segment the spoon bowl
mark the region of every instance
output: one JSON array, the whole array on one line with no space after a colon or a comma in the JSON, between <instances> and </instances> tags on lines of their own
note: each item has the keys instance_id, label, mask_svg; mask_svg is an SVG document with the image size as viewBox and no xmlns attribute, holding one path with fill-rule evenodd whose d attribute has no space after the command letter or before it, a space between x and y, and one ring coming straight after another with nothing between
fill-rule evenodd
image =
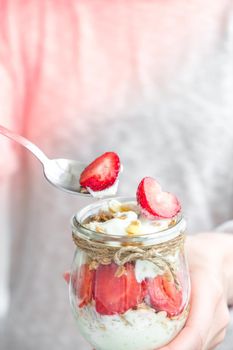
<instances>
[{"instance_id":1,"label":"spoon bowl","mask_svg":"<svg viewBox=\"0 0 233 350\"><path fill-rule=\"evenodd\" d=\"M80 175L86 166L86 164L75 160L63 159L50 159L42 152L40 148L30 141L21 135L17 134L12 131L1 125L0 126L0 134L5 136L18 143L30 151L41 163L43 167L45 178L53 185L63 191L78 195L85 196L89 196L91 195L80 186L79 181Z\"/></svg>"},{"instance_id":2,"label":"spoon bowl","mask_svg":"<svg viewBox=\"0 0 233 350\"><path fill-rule=\"evenodd\" d=\"M84 192L79 183L80 175L86 166L87 165L78 161L67 159L52 159L44 164L44 174L46 178L51 184L60 189L67 192L74 194L78 194L82 196L90 196L89 192Z\"/></svg>"}]
</instances>

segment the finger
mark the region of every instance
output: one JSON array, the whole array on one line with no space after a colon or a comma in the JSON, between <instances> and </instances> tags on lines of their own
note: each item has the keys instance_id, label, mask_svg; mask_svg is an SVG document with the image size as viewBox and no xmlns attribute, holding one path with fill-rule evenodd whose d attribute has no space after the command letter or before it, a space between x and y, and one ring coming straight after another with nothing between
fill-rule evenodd
<instances>
[{"instance_id":1,"label":"finger","mask_svg":"<svg viewBox=\"0 0 233 350\"><path fill-rule=\"evenodd\" d=\"M189 316L185 327L173 341L167 346L162 348L161 350L187 350L187 348L190 350L202 350L206 341L210 328L212 324L216 306L215 299L216 301L215 289L208 287L206 280L206 276L201 272L193 272L191 278L192 285L191 302L191 307Z\"/></svg>"},{"instance_id":2,"label":"finger","mask_svg":"<svg viewBox=\"0 0 233 350\"><path fill-rule=\"evenodd\" d=\"M214 322L212 323L212 327L209 332L205 346L205 349L209 350L210 349L215 348L219 343L223 341L226 333L226 329L230 321L230 315L228 307L224 298L223 297L217 305L215 313Z\"/></svg>"},{"instance_id":3,"label":"finger","mask_svg":"<svg viewBox=\"0 0 233 350\"><path fill-rule=\"evenodd\" d=\"M68 283L66 284L69 284L70 278L70 272L68 271L64 273L63 272L63 276L64 280Z\"/></svg>"},{"instance_id":4,"label":"finger","mask_svg":"<svg viewBox=\"0 0 233 350\"><path fill-rule=\"evenodd\" d=\"M199 333L198 333L196 329L189 326L186 326L172 342L166 346L161 348L160 350L188 350L198 350L202 349L202 340Z\"/></svg>"},{"instance_id":5,"label":"finger","mask_svg":"<svg viewBox=\"0 0 233 350\"><path fill-rule=\"evenodd\" d=\"M225 328L221 331L220 331L213 341L211 347L209 347L209 346L204 349L206 350L213 350L217 348L219 344L220 345L222 343L225 338L226 334L226 328Z\"/></svg>"},{"instance_id":6,"label":"finger","mask_svg":"<svg viewBox=\"0 0 233 350\"><path fill-rule=\"evenodd\" d=\"M193 273L191 279L192 283L191 304L191 308L189 317L187 321L187 327L195 328L200 335L202 339L203 344L206 343L209 332L213 325L213 318L216 312L217 304L219 300L219 292L216 286L215 289L215 281L211 281L211 276L206 276L206 274L202 272L198 271Z\"/></svg>"}]
</instances>

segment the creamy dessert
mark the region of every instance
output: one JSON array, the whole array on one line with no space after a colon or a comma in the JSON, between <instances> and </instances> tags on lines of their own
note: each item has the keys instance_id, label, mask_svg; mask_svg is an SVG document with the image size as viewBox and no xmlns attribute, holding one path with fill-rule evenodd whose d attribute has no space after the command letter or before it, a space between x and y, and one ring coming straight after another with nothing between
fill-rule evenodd
<instances>
[{"instance_id":1,"label":"creamy dessert","mask_svg":"<svg viewBox=\"0 0 233 350\"><path fill-rule=\"evenodd\" d=\"M86 257L78 262L79 267L72 284L73 292L72 302L80 331L96 350L153 350L167 344L183 328L187 315L188 298L187 283L180 281L180 286L178 290L171 276L152 261L137 259L133 262L129 262L120 267L114 262L109 263L105 265L93 262ZM181 215L170 218L151 220L141 214L140 207L135 201L121 203L115 199L105 202L100 206L98 212L87 217L82 224L88 230L97 232L101 235L113 235L133 237L159 233L175 227ZM170 258L173 268L177 270L177 274L183 275L178 270L183 268L179 249L177 249Z\"/></svg>"},{"instance_id":2,"label":"creamy dessert","mask_svg":"<svg viewBox=\"0 0 233 350\"><path fill-rule=\"evenodd\" d=\"M91 230L108 234L124 236L125 235L140 235L158 232L165 230L175 225L179 216L165 219L160 219L154 218L152 220L141 214L140 208L136 201L121 204L121 202L115 199L111 200L107 201L100 207L99 212L95 215L88 217L83 223L84 226Z\"/></svg>"},{"instance_id":3,"label":"creamy dessert","mask_svg":"<svg viewBox=\"0 0 233 350\"><path fill-rule=\"evenodd\" d=\"M173 194L163 191L160 185L153 178L145 177L138 186L135 200L116 199L108 199L101 201L82 209L73 219L73 239L78 248L74 258L70 282L70 295L71 305L81 333L96 350L155 350L169 343L179 332L183 327L187 318L189 304L190 290L189 278L183 244L183 234L185 223L181 215L181 207L179 202ZM121 166L117 155L112 152L108 152L89 165L80 176L80 184L94 196L100 197L102 191L107 191L117 184Z\"/></svg>"},{"instance_id":4,"label":"creamy dessert","mask_svg":"<svg viewBox=\"0 0 233 350\"><path fill-rule=\"evenodd\" d=\"M103 316L97 313L94 307L89 307L79 308L77 311L77 320L79 328L84 337L94 346L96 350L153 350L166 344L177 335L178 332L184 327L186 316L184 313L179 319L169 319L165 311L155 312L153 309L142 306L135 310L129 310L123 315Z\"/></svg>"}]
</instances>

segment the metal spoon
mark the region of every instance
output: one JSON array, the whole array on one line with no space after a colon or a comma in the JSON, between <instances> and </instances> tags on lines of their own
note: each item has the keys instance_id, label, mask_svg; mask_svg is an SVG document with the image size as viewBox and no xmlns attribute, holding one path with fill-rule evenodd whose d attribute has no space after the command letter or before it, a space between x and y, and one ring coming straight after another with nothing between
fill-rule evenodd
<instances>
[{"instance_id":1,"label":"metal spoon","mask_svg":"<svg viewBox=\"0 0 233 350\"><path fill-rule=\"evenodd\" d=\"M86 166L87 165L78 161L66 159L50 159L34 144L25 138L0 125L0 134L1 134L13 140L29 150L42 164L45 177L51 184L60 189L67 192L84 196L90 196L89 192L83 192L82 188L80 187L79 180L80 175Z\"/></svg>"}]
</instances>

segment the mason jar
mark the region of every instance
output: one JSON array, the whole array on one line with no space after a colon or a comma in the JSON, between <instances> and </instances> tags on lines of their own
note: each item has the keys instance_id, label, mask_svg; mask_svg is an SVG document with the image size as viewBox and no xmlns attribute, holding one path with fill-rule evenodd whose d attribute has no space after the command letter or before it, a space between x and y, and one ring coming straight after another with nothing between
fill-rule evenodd
<instances>
[{"instance_id":1,"label":"mason jar","mask_svg":"<svg viewBox=\"0 0 233 350\"><path fill-rule=\"evenodd\" d=\"M86 227L87 219L97 214L100 210L110 199L105 199L85 207L72 218L72 233L76 249L72 265L69 289L71 307L80 332L95 350L154 350L169 343L180 331L184 326L188 315L190 295L190 279L184 247L186 223L181 214L174 220L170 220L169 226L146 234L134 234L124 235L103 233L99 230L94 230ZM118 198L119 202L123 205L136 202L133 198Z\"/></svg>"}]
</instances>

